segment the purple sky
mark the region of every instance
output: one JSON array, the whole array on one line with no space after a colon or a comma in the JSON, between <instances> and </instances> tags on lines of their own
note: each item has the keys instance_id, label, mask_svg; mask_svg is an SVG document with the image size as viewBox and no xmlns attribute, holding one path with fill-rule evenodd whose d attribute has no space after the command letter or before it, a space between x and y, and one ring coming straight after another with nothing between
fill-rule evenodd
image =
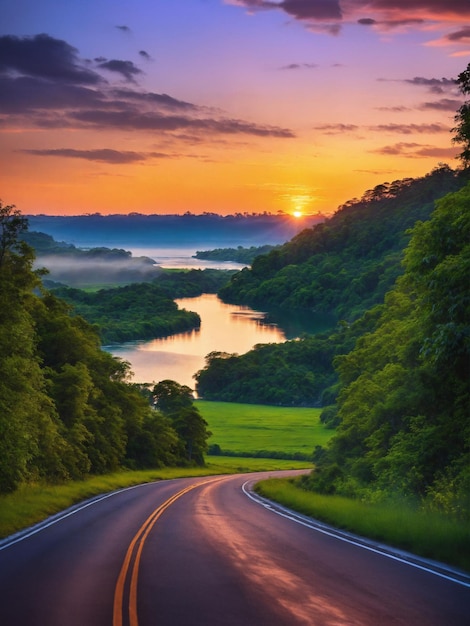
<instances>
[{"instance_id":1,"label":"purple sky","mask_svg":"<svg viewBox=\"0 0 470 626\"><path fill-rule=\"evenodd\" d=\"M455 113L463 101L453 81L470 63L470 0L283 0L171 0L83 0L66 3L61 0L5 0L0 3L0 163L2 174L2 202L15 205L25 213L74 214L96 212L108 213L261 212L332 213L338 205L382 182L426 174L441 161L457 167L451 131Z\"/></svg>"}]
</instances>

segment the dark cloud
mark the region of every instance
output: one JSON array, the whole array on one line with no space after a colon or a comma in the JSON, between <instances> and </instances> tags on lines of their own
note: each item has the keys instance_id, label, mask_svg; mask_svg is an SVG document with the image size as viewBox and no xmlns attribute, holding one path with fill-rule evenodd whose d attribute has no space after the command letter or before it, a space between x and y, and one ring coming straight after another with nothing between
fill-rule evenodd
<instances>
[{"instance_id":1,"label":"dark cloud","mask_svg":"<svg viewBox=\"0 0 470 626\"><path fill-rule=\"evenodd\" d=\"M313 129L329 135L341 134L351 132L355 132L359 130L366 130L383 133L412 134L438 133L445 132L449 132L450 128L440 123L420 124L397 124L393 123L362 127L352 124L337 123L339 124L330 124L318 125Z\"/></svg>"},{"instance_id":2,"label":"dark cloud","mask_svg":"<svg viewBox=\"0 0 470 626\"><path fill-rule=\"evenodd\" d=\"M290 70L309 69L314 69L318 67L318 65L313 63L293 63L286 65L279 68L281 70Z\"/></svg>"},{"instance_id":3,"label":"dark cloud","mask_svg":"<svg viewBox=\"0 0 470 626\"><path fill-rule=\"evenodd\" d=\"M44 156L76 158L113 164L125 164L147 160L148 155L131 151L121 151L110 149L80 150L75 149L61 148L63 149L23 150L21 152L38 156Z\"/></svg>"},{"instance_id":4,"label":"dark cloud","mask_svg":"<svg viewBox=\"0 0 470 626\"><path fill-rule=\"evenodd\" d=\"M353 132L359 129L359 126L352 124L347 124L340 123L336 124L325 124L314 127L314 130L318 130L325 134L330 135L341 134L347 132Z\"/></svg>"},{"instance_id":5,"label":"dark cloud","mask_svg":"<svg viewBox=\"0 0 470 626\"><path fill-rule=\"evenodd\" d=\"M303 22L312 30L337 35L340 31L342 23L357 23L381 30L389 30L410 26L423 26L427 23L446 22L453 18L461 19L465 16L470 16L470 3L466 0L285 0L281 1L269 0L233 0L233 4L245 7L251 11L280 10L295 19Z\"/></svg>"},{"instance_id":6,"label":"dark cloud","mask_svg":"<svg viewBox=\"0 0 470 626\"><path fill-rule=\"evenodd\" d=\"M369 129L376 132L389 132L401 134L419 134L432 133L449 132L450 128L442 124L437 123L431 124L397 124L392 123L388 124L383 124L375 126L370 126Z\"/></svg>"},{"instance_id":7,"label":"dark cloud","mask_svg":"<svg viewBox=\"0 0 470 626\"><path fill-rule=\"evenodd\" d=\"M147 92L132 87L118 88L105 81L96 70L89 69L90 62L80 61L76 49L65 42L45 35L40 35L32 38L0 37L0 114L9 115L0 120L3 125L12 127L16 124L48 128L84 128L159 132L222 135L249 135L261 137L291 138L295 136L289 129L224 118L218 113L211 113L208 108L199 106L162 94ZM119 74L131 83L142 71L130 61L110 60L98 56L98 68ZM106 158L120 158L110 152Z\"/></svg>"},{"instance_id":8,"label":"dark cloud","mask_svg":"<svg viewBox=\"0 0 470 626\"><path fill-rule=\"evenodd\" d=\"M166 115L156 112L113 111L100 109L70 113L71 117L87 126L102 129L116 129L169 132L188 129L206 132L228 134L247 134L266 137L291 138L295 135L289 130L276 127L259 125L231 119L210 119L192 118L188 116Z\"/></svg>"},{"instance_id":9,"label":"dark cloud","mask_svg":"<svg viewBox=\"0 0 470 626\"><path fill-rule=\"evenodd\" d=\"M129 89L114 89L112 93L114 97L149 105L163 107L170 109L182 109L196 111L200 109L200 107L188 102L176 99L166 94L159 94L151 92L145 92L133 91Z\"/></svg>"},{"instance_id":10,"label":"dark cloud","mask_svg":"<svg viewBox=\"0 0 470 626\"><path fill-rule=\"evenodd\" d=\"M440 79L434 78L415 77L411 79L405 79L403 82L417 86L423 86L429 89L430 92L438 94L441 94L447 91L456 89L455 79L441 78Z\"/></svg>"},{"instance_id":11,"label":"dark cloud","mask_svg":"<svg viewBox=\"0 0 470 626\"><path fill-rule=\"evenodd\" d=\"M139 68L135 66L133 62L129 61L117 60L111 60L100 63L98 66L100 69L104 69L113 72L121 74L127 81L131 82L135 82L135 76L144 73Z\"/></svg>"},{"instance_id":12,"label":"dark cloud","mask_svg":"<svg viewBox=\"0 0 470 626\"><path fill-rule=\"evenodd\" d=\"M19 115L30 112L36 112L52 110L60 110L72 108L105 106L105 100L103 94L99 91L82 86L58 82L46 81L33 77L26 76L16 77L0 76L0 113L5 113Z\"/></svg>"},{"instance_id":13,"label":"dark cloud","mask_svg":"<svg viewBox=\"0 0 470 626\"><path fill-rule=\"evenodd\" d=\"M399 106L381 107L376 107L376 110L387 112L392 112L396 113L397 112L399 113L408 111L411 109L408 107L403 106L397 105Z\"/></svg>"},{"instance_id":14,"label":"dark cloud","mask_svg":"<svg viewBox=\"0 0 470 626\"><path fill-rule=\"evenodd\" d=\"M430 102L426 102L420 105L420 110L431 110L446 111L455 112L462 106L462 101L454 99L441 99L441 100Z\"/></svg>"},{"instance_id":15,"label":"dark cloud","mask_svg":"<svg viewBox=\"0 0 470 626\"><path fill-rule=\"evenodd\" d=\"M152 59L150 55L144 50L140 50L139 53L140 56L146 60L150 60Z\"/></svg>"},{"instance_id":16,"label":"dark cloud","mask_svg":"<svg viewBox=\"0 0 470 626\"><path fill-rule=\"evenodd\" d=\"M447 35L447 40L451 42L460 42L469 43L470 41L470 26L457 31Z\"/></svg>"},{"instance_id":17,"label":"dark cloud","mask_svg":"<svg viewBox=\"0 0 470 626\"><path fill-rule=\"evenodd\" d=\"M97 85L104 80L98 74L84 67L77 55L77 50L64 41L52 38L44 33L36 36L21 38L14 36L0 36L0 74L13 75L17 73L28 76L81 85Z\"/></svg>"},{"instance_id":18,"label":"dark cloud","mask_svg":"<svg viewBox=\"0 0 470 626\"><path fill-rule=\"evenodd\" d=\"M423 145L418 143L406 142L401 142L395 144L383 147L372 151L374 153L389 156L403 156L409 158L424 158L428 157L443 158L451 158L457 156L458 150L454 148L444 148L428 145Z\"/></svg>"},{"instance_id":19,"label":"dark cloud","mask_svg":"<svg viewBox=\"0 0 470 626\"><path fill-rule=\"evenodd\" d=\"M299 20L339 20L343 16L339 0L284 0L283 2L277 3L271 3L275 6L282 9L288 14Z\"/></svg>"},{"instance_id":20,"label":"dark cloud","mask_svg":"<svg viewBox=\"0 0 470 626\"><path fill-rule=\"evenodd\" d=\"M280 2L276 2L271 0L240 0L235 3L241 5L251 10L260 10L279 9L296 19L303 20L338 20L342 18L342 13L340 0L284 0Z\"/></svg>"},{"instance_id":21,"label":"dark cloud","mask_svg":"<svg viewBox=\"0 0 470 626\"><path fill-rule=\"evenodd\" d=\"M117 29L125 33L130 33L131 31L131 30L128 26L124 25L117 25L116 28Z\"/></svg>"},{"instance_id":22,"label":"dark cloud","mask_svg":"<svg viewBox=\"0 0 470 626\"><path fill-rule=\"evenodd\" d=\"M425 20L420 18L405 18L389 20L389 19L378 20L370 18L360 19L358 21L359 24L364 25L371 26L375 27L380 30L390 30L397 29L403 27L424 24Z\"/></svg>"},{"instance_id":23,"label":"dark cloud","mask_svg":"<svg viewBox=\"0 0 470 626\"><path fill-rule=\"evenodd\" d=\"M100 149L84 150L65 148L60 149L26 150L21 150L21 152L37 156L43 156L75 158L111 164L126 164L145 161L150 159L161 158L173 158L173 155L159 152L145 152L145 153L130 151L123 151L111 149Z\"/></svg>"},{"instance_id":24,"label":"dark cloud","mask_svg":"<svg viewBox=\"0 0 470 626\"><path fill-rule=\"evenodd\" d=\"M457 92L455 80L452 78L427 78L418 76L410 79L392 79L382 78L376 79L380 82L401 82L419 87L425 87L430 93L441 94L451 91Z\"/></svg>"}]
</instances>

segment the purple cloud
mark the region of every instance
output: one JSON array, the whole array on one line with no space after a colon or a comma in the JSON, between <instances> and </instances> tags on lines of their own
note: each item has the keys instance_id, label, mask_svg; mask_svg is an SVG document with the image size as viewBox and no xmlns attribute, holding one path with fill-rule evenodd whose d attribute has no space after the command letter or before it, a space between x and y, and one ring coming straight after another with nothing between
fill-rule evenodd
<instances>
[{"instance_id":1,"label":"purple cloud","mask_svg":"<svg viewBox=\"0 0 470 626\"><path fill-rule=\"evenodd\" d=\"M113 72L121 74L127 81L131 82L135 82L134 77L138 75L144 73L139 68L135 66L133 62L129 61L117 60L110 60L101 63L97 66L101 69L104 69Z\"/></svg>"},{"instance_id":2,"label":"purple cloud","mask_svg":"<svg viewBox=\"0 0 470 626\"><path fill-rule=\"evenodd\" d=\"M40 35L30 38L0 37L0 117L0 125L13 127L16 123L45 128L83 128L145 131L165 133L186 132L215 136L240 134L262 137L291 138L295 136L290 129L225 118L219 113L211 113L209 109L174 98L167 94L159 94L130 87L123 89L111 85L103 79L97 69L119 74L131 83L142 71L130 61L110 60L100 56L95 62L99 67L90 70L90 62L80 61L76 49L65 42L46 35ZM107 152L107 158L120 158ZM126 155L132 159L136 155Z\"/></svg>"},{"instance_id":3,"label":"purple cloud","mask_svg":"<svg viewBox=\"0 0 470 626\"><path fill-rule=\"evenodd\" d=\"M71 84L86 85L97 85L104 81L98 74L84 67L77 55L77 50L64 41L52 38L44 33L33 37L20 38L15 36L0 36L0 74L13 75L18 73L23 75Z\"/></svg>"},{"instance_id":4,"label":"purple cloud","mask_svg":"<svg viewBox=\"0 0 470 626\"><path fill-rule=\"evenodd\" d=\"M21 152L37 156L44 156L74 158L84 159L91 161L102 162L110 164L125 164L144 161L153 158L171 158L171 155L156 152L142 153L131 151L122 151L111 149L101 149L83 150L64 148L61 149L23 150Z\"/></svg>"}]
</instances>

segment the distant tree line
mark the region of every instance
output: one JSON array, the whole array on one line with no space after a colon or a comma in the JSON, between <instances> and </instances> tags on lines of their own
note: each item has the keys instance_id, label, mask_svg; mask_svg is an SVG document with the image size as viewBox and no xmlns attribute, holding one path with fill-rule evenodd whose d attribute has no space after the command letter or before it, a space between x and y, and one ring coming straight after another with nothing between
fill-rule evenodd
<instances>
[{"instance_id":1,"label":"distant tree line","mask_svg":"<svg viewBox=\"0 0 470 626\"><path fill-rule=\"evenodd\" d=\"M50 272L44 284L53 287L55 282L73 286L114 284L119 285L152 280L162 272L161 268L156 265L154 260L145 256L133 257L131 252L118 248L96 247L88 249L83 249L67 243L57 241L50 235L40 232L32 232L26 231L20 235L22 239L35 250L36 265L40 267L45 266Z\"/></svg>"},{"instance_id":2,"label":"distant tree line","mask_svg":"<svg viewBox=\"0 0 470 626\"><path fill-rule=\"evenodd\" d=\"M213 242L214 246L220 246L222 242L228 246L243 244L247 246L284 243L300 231L302 224L315 224L325 219L321 215L311 216L298 220L287 214L255 213L239 213L226 216L214 213L193 214L189 212L182 215L150 215L135 213L124 215L108 215L94 214L71 216L28 215L31 230L49 233L55 238L70 241L78 241L95 242L100 245L104 241L126 242L126 245L137 245L141 247L166 247L170 241L175 246L185 247L207 245Z\"/></svg>"},{"instance_id":3,"label":"distant tree line","mask_svg":"<svg viewBox=\"0 0 470 626\"><path fill-rule=\"evenodd\" d=\"M267 254L280 246L266 245L262 246L252 246L248 248L247 247L239 246L236 248L218 248L210 250L200 251L196 251L195 258L206 260L227 261L236 262L242 264L250 265L256 256Z\"/></svg>"}]
</instances>

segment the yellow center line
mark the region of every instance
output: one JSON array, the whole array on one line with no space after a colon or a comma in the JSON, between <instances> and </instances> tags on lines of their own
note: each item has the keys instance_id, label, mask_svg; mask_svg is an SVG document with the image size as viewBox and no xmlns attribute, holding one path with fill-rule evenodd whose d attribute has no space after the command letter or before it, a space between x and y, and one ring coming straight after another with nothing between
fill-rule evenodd
<instances>
[{"instance_id":1,"label":"yellow center line","mask_svg":"<svg viewBox=\"0 0 470 626\"><path fill-rule=\"evenodd\" d=\"M212 482L216 482L222 478L208 480L188 486L178 492L169 498L152 512L142 525L130 543L120 571L115 590L113 609L113 626L123 626L124 598L124 588L130 569L132 568L130 584L129 601L129 622L130 626L138 626L137 605L137 595L138 571L144 544L155 523L165 511L177 500L188 492L196 488ZM132 566L131 563L134 551L137 544L137 549Z\"/></svg>"}]
</instances>

